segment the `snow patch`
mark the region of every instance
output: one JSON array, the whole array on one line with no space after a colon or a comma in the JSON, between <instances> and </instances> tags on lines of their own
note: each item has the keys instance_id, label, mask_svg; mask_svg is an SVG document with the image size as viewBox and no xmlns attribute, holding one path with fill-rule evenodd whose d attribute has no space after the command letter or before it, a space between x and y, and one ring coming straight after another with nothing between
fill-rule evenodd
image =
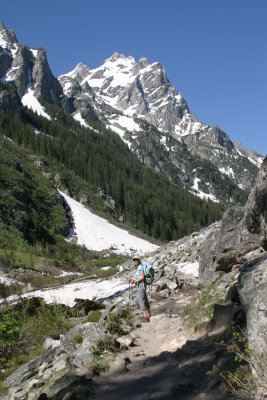
<instances>
[{"instance_id":1,"label":"snow patch","mask_svg":"<svg viewBox=\"0 0 267 400\"><path fill-rule=\"evenodd\" d=\"M38 54L38 50L36 49L30 49L30 50L35 58L36 58Z\"/></svg>"},{"instance_id":2,"label":"snow patch","mask_svg":"<svg viewBox=\"0 0 267 400\"><path fill-rule=\"evenodd\" d=\"M100 281L95 281L91 280L65 285L61 287L52 289L44 290L39 290L26 294L20 297L42 297L47 304L51 304L55 303L62 304L72 307L75 305L75 299L77 298L81 299L98 300L102 300L111 296L115 296L128 289L128 281L127 283L123 281L119 278L112 278L112 279ZM16 298L14 295L12 298Z\"/></svg>"},{"instance_id":3,"label":"snow patch","mask_svg":"<svg viewBox=\"0 0 267 400\"><path fill-rule=\"evenodd\" d=\"M74 118L74 119L79 122L82 127L90 128L89 127L89 126L85 121L81 115L80 111L79 113L78 113L72 117Z\"/></svg>"},{"instance_id":4,"label":"snow patch","mask_svg":"<svg viewBox=\"0 0 267 400\"><path fill-rule=\"evenodd\" d=\"M199 274L199 262L195 262L191 263L189 262L185 262L187 263L180 263L176 265L177 269L181 272L187 275L192 275L197 278Z\"/></svg>"},{"instance_id":5,"label":"snow patch","mask_svg":"<svg viewBox=\"0 0 267 400\"><path fill-rule=\"evenodd\" d=\"M34 94L34 92L32 89L28 89L26 93L22 98L21 101L24 106L27 107L39 115L44 117L49 120L51 120L51 117L45 112L44 108L37 99Z\"/></svg>"},{"instance_id":6,"label":"snow patch","mask_svg":"<svg viewBox=\"0 0 267 400\"><path fill-rule=\"evenodd\" d=\"M94 214L88 209L80 203L60 191L58 192L64 197L71 209L74 220L75 230L75 234L77 237L77 243L80 245L84 245L87 249L92 250L101 251L110 249L119 254L130 255L134 253L142 254L156 250L159 247L145 240L136 237L132 235L127 231L119 228L113 225L106 220Z\"/></svg>"},{"instance_id":7,"label":"snow patch","mask_svg":"<svg viewBox=\"0 0 267 400\"><path fill-rule=\"evenodd\" d=\"M105 126L107 127L105 128L110 129L117 133L125 143L127 143L130 148L130 142L125 139L123 134L127 131L134 132L138 132L141 130L139 125L134 121L134 119L129 116L123 115L125 116L119 115L120 116L116 116L112 118L111 116L109 119L109 124Z\"/></svg>"},{"instance_id":8,"label":"snow patch","mask_svg":"<svg viewBox=\"0 0 267 400\"><path fill-rule=\"evenodd\" d=\"M231 178L234 178L235 177L233 169L230 167L226 168L222 167L220 169L219 167L219 171L224 174L225 174Z\"/></svg>"},{"instance_id":9,"label":"snow patch","mask_svg":"<svg viewBox=\"0 0 267 400\"><path fill-rule=\"evenodd\" d=\"M196 195L202 199L208 200L208 199L214 202L219 202L219 201L214 195L205 193L200 190L199 190L198 186L198 182L202 181L200 179L196 177L194 180L194 186L193 184L192 189L196 192L191 192Z\"/></svg>"}]
</instances>

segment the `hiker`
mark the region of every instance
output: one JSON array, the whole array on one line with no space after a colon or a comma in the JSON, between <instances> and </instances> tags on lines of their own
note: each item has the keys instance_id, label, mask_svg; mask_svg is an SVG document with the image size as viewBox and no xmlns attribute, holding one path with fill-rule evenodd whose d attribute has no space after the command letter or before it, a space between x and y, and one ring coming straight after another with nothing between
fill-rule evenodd
<instances>
[{"instance_id":1,"label":"hiker","mask_svg":"<svg viewBox=\"0 0 267 400\"><path fill-rule=\"evenodd\" d=\"M151 313L150 312L150 306L146 293L145 275L144 268L145 268L142 264L140 259L138 256L134 256L133 259L134 265L136 268L135 278L130 278L129 281L130 283L134 283L138 285L138 298L139 306L143 313L142 323L143 322L149 322L150 320Z\"/></svg>"}]
</instances>

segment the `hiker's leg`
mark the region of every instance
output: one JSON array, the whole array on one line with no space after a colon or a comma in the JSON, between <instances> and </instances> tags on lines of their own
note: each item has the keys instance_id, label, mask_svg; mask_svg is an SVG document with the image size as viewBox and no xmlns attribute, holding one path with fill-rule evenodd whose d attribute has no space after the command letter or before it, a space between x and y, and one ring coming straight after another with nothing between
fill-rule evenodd
<instances>
[{"instance_id":1,"label":"hiker's leg","mask_svg":"<svg viewBox=\"0 0 267 400\"><path fill-rule=\"evenodd\" d=\"M145 287L142 281L138 286L138 296L139 306L143 313L143 317L148 320L149 320L149 314L147 310L148 304L148 302L145 291Z\"/></svg>"},{"instance_id":2,"label":"hiker's leg","mask_svg":"<svg viewBox=\"0 0 267 400\"><path fill-rule=\"evenodd\" d=\"M150 304L147 297L146 289L146 285L144 285L145 292L144 297L145 304L146 308L147 318L150 318L151 314L150 309Z\"/></svg>"}]
</instances>

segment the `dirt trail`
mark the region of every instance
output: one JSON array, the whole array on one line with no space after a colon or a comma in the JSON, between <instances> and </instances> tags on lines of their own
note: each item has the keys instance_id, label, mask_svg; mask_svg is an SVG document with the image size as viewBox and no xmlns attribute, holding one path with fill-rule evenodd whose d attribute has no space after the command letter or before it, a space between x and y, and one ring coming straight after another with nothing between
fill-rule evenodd
<instances>
[{"instance_id":1,"label":"dirt trail","mask_svg":"<svg viewBox=\"0 0 267 400\"><path fill-rule=\"evenodd\" d=\"M218 389L221 381L213 367L216 360L216 349L213 341L219 337L216 333L208 335L194 334L184 323L181 317L183 307L193 299L182 294L165 300L152 304L152 310L153 314L150 323L145 323L133 331L135 338L135 345L127 350L121 352L110 366L110 371L94 379L94 388L95 392L94 399L109 400L122 399L133 400L184 399L201 399L212 400L229 398Z\"/></svg>"}]
</instances>

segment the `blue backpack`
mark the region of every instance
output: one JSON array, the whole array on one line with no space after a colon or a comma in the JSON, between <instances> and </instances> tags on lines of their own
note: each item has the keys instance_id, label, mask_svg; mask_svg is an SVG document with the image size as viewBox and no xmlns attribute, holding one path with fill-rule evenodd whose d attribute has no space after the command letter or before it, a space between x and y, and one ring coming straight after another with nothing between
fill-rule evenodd
<instances>
[{"instance_id":1,"label":"blue backpack","mask_svg":"<svg viewBox=\"0 0 267 400\"><path fill-rule=\"evenodd\" d=\"M153 283L154 279L155 272L154 269L151 264L146 261L143 261L142 264L143 268L144 266L145 283L145 284L150 285Z\"/></svg>"}]
</instances>

